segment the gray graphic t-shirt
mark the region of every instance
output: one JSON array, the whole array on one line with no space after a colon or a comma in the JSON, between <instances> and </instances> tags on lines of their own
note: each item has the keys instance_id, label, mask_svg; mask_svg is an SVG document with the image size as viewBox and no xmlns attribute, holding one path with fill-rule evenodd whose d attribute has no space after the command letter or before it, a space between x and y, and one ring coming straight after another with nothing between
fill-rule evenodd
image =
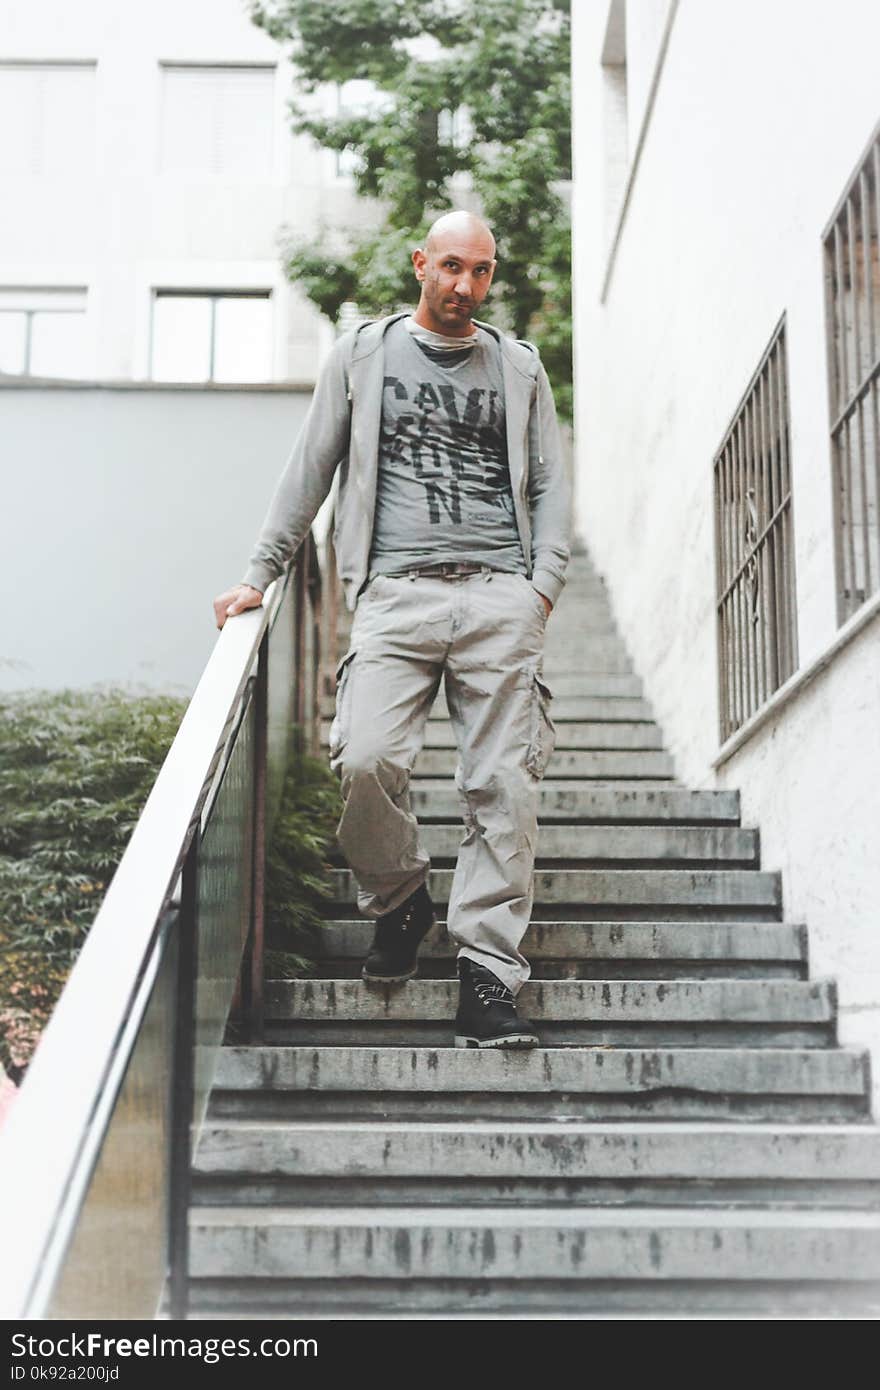
<instances>
[{"instance_id":1,"label":"gray graphic t-shirt","mask_svg":"<svg viewBox=\"0 0 880 1390\"><path fill-rule=\"evenodd\" d=\"M415 565L445 561L477 561L501 570L527 572L515 519L507 456L501 354L495 338L478 327L475 345L460 353L424 348L400 319L385 333L385 371L375 513L369 573L395 574Z\"/></svg>"}]
</instances>

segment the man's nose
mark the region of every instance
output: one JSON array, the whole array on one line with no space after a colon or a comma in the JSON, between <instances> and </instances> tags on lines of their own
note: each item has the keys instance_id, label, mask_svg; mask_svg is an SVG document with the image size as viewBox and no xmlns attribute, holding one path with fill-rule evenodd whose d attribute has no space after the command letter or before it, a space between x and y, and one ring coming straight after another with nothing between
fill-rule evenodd
<instances>
[{"instance_id":1,"label":"man's nose","mask_svg":"<svg viewBox=\"0 0 880 1390\"><path fill-rule=\"evenodd\" d=\"M470 298L472 291L470 275L463 274L456 280L455 293L464 298Z\"/></svg>"}]
</instances>

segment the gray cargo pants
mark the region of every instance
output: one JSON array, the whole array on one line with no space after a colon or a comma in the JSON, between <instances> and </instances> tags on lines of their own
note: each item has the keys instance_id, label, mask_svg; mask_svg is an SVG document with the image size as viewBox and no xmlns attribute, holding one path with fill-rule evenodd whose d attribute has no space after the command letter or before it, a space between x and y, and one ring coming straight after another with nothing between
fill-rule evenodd
<instances>
[{"instance_id":1,"label":"gray cargo pants","mask_svg":"<svg viewBox=\"0 0 880 1390\"><path fill-rule=\"evenodd\" d=\"M424 741L425 725L442 677L459 753L455 782L463 806L465 826L448 903L447 928L463 954L488 967L515 993L530 976L529 964L518 948L531 915L539 785L557 736L550 714L551 694L541 674L546 620L543 601L526 576L484 568L473 574L442 577L415 574L374 577L358 597L348 651L337 668L336 710L330 733L330 764L340 779L344 805L336 837L358 884L358 909L373 918L397 908L427 877L430 864L409 799L410 774Z\"/></svg>"}]
</instances>

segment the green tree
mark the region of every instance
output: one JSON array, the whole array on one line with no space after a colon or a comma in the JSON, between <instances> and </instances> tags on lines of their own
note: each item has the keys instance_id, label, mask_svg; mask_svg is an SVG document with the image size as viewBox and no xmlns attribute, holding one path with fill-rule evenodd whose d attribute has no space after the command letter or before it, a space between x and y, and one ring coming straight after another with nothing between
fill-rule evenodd
<instances>
[{"instance_id":1,"label":"green tree","mask_svg":"<svg viewBox=\"0 0 880 1390\"><path fill-rule=\"evenodd\" d=\"M0 694L0 1064L18 1084L83 943L187 706L184 697L106 686L83 690L36 690Z\"/></svg>"},{"instance_id":2,"label":"green tree","mask_svg":"<svg viewBox=\"0 0 880 1390\"><path fill-rule=\"evenodd\" d=\"M559 184L571 176L569 0L335 0L332 5L306 0L251 0L252 20L291 52L300 92L312 95L322 84L364 79L374 83L379 99L370 109L320 117L296 99L289 104L294 131L309 134L324 147L355 154L357 193L378 203L385 219L372 230L345 233L340 253L324 228L316 240L295 242L286 251L286 270L324 314L335 321L342 303L354 299L369 314L386 313L414 298L410 254L434 216L453 206L452 176L470 175L473 204L493 227L500 252L492 295L482 315L538 343L554 385L561 415L571 416L570 227ZM464 139L451 116L465 111L469 129Z\"/></svg>"}]
</instances>

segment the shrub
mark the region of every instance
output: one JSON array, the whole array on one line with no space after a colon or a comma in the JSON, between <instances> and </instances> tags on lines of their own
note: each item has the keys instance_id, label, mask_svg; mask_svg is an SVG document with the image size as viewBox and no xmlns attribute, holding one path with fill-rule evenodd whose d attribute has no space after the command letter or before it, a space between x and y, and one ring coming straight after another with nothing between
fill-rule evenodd
<instances>
[{"instance_id":1,"label":"shrub","mask_svg":"<svg viewBox=\"0 0 880 1390\"><path fill-rule=\"evenodd\" d=\"M61 691L32 690L0 696L0 1061L13 1080L19 1082L92 922L187 706L186 698L107 686Z\"/></svg>"},{"instance_id":2,"label":"shrub","mask_svg":"<svg viewBox=\"0 0 880 1390\"><path fill-rule=\"evenodd\" d=\"M279 810L267 851L266 914L266 974L278 978L292 978L312 971L324 906L331 896L329 855L335 842L335 830L343 807L338 780L324 759L298 753L291 760L285 780Z\"/></svg>"},{"instance_id":3,"label":"shrub","mask_svg":"<svg viewBox=\"0 0 880 1390\"><path fill-rule=\"evenodd\" d=\"M37 690L0 695L0 1064L18 1085L82 945L189 703L185 698L110 686L53 692ZM309 972L323 905L329 895L327 858L341 807L338 783L324 761L300 754L291 760L267 858L266 940L268 973L289 976Z\"/></svg>"}]
</instances>

